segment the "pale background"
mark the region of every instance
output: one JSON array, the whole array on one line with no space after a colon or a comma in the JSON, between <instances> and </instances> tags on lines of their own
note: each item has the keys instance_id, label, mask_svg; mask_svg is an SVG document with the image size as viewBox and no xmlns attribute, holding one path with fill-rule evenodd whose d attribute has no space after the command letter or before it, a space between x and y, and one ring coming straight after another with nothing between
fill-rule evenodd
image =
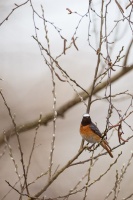
<instances>
[{"instance_id":1,"label":"pale background","mask_svg":"<svg viewBox=\"0 0 133 200\"><path fill-rule=\"evenodd\" d=\"M34 35L34 29L32 17L32 12L29 3L14 12L8 20L0 28L0 78L4 79L0 82L0 86L11 109L16 116L16 120L17 124L22 124L37 118L41 113L44 115L52 111L53 102L52 97L52 84L50 71L43 61L37 44L31 36ZM62 57L59 61L62 67L67 71L69 75L79 83L82 87L87 88L91 85L93 78L96 61L96 57L95 52L90 49L87 42L87 27L85 19L79 28L77 44L79 52L73 47L68 51L67 55ZM87 108L81 103L67 112L64 119L57 119L56 138L54 160L54 169L60 164L61 166L76 153L79 147L81 140L79 133L79 127L82 116ZM61 34L70 42L72 36L79 19L77 15L68 15L67 8L84 14L89 1L70 0L44 1L38 1L33 1L36 9L41 13L40 4L44 6L46 18L62 29ZM52 122L45 127L40 128L37 139L37 145L33 157L30 172L30 180L32 180L42 172L46 171L49 163L49 156L52 134ZM119 161L107 175L102 179L100 183L89 189L89 200L94 200L104 199L105 195L109 192L114 185L115 181L115 169L121 170L122 166L129 159L132 148L132 140L125 145L113 152L114 158L122 149L123 153ZM70 168L63 173L46 192L46 196L53 197L64 194L75 185L86 172L88 164L80 165L74 168ZM5 180L7 180L13 184L17 179L12 162L7 151L0 161L0 200L10 189ZM94 103L91 109L91 115L94 122L96 122L100 130L104 130L106 121L105 121L108 105L103 101L99 101ZM63 83L58 80L56 82L57 107L61 106L75 95L72 89L67 83ZM132 94L133 90L133 74L130 73L113 85L113 92L117 93L128 89ZM131 31L123 25L119 30L122 37L113 50L113 57L118 53L121 47L125 45L125 51L132 37ZM49 26L49 32L52 45L51 46L53 56L60 54L63 48L63 43L54 29ZM92 172L92 180L105 171L112 161L109 156L103 156L95 166ZM21 140L26 161L28 158L32 143L35 130L21 134ZM125 197L132 191L133 183L132 164L121 187L121 193L120 197ZM0 129L1 133L12 125L6 109L0 97ZM10 1L0 0L0 22L5 18L14 6L15 1ZM19 153L16 138L12 137L11 142L15 158L19 160ZM46 180L44 178L36 184L33 189L33 193L38 192ZM121 102L115 102L119 109L128 108L124 101L121 98ZM43 40L44 35L43 28L43 24L38 19L38 26L40 29L40 36ZM114 146L119 143L117 136L113 136L110 142L110 146ZM6 198L7 200L13 198L17 199L17 193L13 191ZM116 7L112 7L114 16L110 16L111 20L118 15ZM125 128L125 138L132 134L131 129ZM90 155L86 150L80 158L88 159ZM82 192L77 195L70 199L82 199ZM127 122L132 126L132 117L130 117ZM129 59L128 64L132 64L132 54ZM95 37L92 36L92 41L95 46ZM96 5L98 10L100 0ZM18 4L24 1L17 1ZM110 26L112 25L110 20ZM122 5L125 6L124 2Z\"/></svg>"}]
</instances>

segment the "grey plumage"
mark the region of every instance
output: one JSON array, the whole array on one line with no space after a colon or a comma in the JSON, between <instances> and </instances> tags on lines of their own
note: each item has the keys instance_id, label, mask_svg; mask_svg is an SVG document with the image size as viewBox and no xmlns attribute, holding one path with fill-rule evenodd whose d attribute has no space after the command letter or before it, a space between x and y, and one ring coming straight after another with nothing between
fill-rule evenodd
<instances>
[{"instance_id":1,"label":"grey plumage","mask_svg":"<svg viewBox=\"0 0 133 200\"><path fill-rule=\"evenodd\" d=\"M100 137L102 138L102 134L101 133L97 127L92 121L89 125L92 130Z\"/></svg>"}]
</instances>

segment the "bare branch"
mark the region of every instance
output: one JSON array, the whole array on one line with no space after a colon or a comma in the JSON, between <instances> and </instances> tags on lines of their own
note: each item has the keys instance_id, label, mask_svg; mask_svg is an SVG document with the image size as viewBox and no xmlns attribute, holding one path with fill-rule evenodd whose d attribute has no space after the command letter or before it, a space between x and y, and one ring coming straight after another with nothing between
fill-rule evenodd
<instances>
[{"instance_id":1,"label":"bare branch","mask_svg":"<svg viewBox=\"0 0 133 200\"><path fill-rule=\"evenodd\" d=\"M8 15L0 24L0 26L6 21L7 21L12 14L15 10L21 7L29 2L29 0L28 0L23 3L19 5L17 4L15 4L16 7L12 9L12 10Z\"/></svg>"},{"instance_id":2,"label":"bare branch","mask_svg":"<svg viewBox=\"0 0 133 200\"><path fill-rule=\"evenodd\" d=\"M79 98L80 97L75 97L63 105L59 108L57 110L57 117L63 117L66 111L67 111L74 106L81 102ZM32 129L36 127L38 123L38 119L31 122L26 123L22 125L17 126L17 132L21 133ZM112 77L110 81L113 83L119 79L124 76L132 70L133 70L133 65L129 66L131 67L125 67L119 72ZM47 125L53 118L53 114L52 112L44 116L42 116L41 125ZM100 84L94 89L93 95L95 94L104 88L106 87L107 81L105 81ZM9 134L14 135L15 133L15 132L14 128L10 129L11 130L6 131L6 136L7 138L11 135ZM85 92L81 92L80 95L81 96L82 96L84 100L88 98L88 96ZM0 136L0 143L1 145L4 141L4 138L2 134ZM90 93L90 89L88 89L88 93Z\"/></svg>"}]
</instances>

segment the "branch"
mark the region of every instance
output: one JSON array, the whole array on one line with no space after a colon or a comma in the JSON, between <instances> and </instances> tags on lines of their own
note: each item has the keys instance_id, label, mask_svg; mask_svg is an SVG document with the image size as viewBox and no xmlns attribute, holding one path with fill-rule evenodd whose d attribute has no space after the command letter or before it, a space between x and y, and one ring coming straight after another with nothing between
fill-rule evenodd
<instances>
[{"instance_id":1,"label":"branch","mask_svg":"<svg viewBox=\"0 0 133 200\"><path fill-rule=\"evenodd\" d=\"M76 96L74 98L67 102L59 108L57 110L57 117L64 117L64 114L71 108L81 102L80 98ZM16 127L17 132L19 132L19 134L26 131L36 128L36 127L38 124L38 119L35 120L31 122L25 123L24 125L20 125ZM128 73L133 69L133 65L129 66L131 67L125 67L119 72L110 79L110 82L113 83ZM46 124L53 120L53 112L51 112L46 115L42 117L41 124L39 125L48 125ZM107 82L108 81L105 81L100 84L94 89L93 95L100 91L106 86ZM14 135L15 133L15 131L13 127L5 132L7 138L9 138L10 135ZM88 94L84 93L86 92L81 92L80 94L83 98L85 101L88 97ZM0 136L0 145L3 144L4 140L4 137L2 133ZM88 93L90 93L91 89L90 87L88 90Z\"/></svg>"},{"instance_id":2,"label":"branch","mask_svg":"<svg viewBox=\"0 0 133 200\"><path fill-rule=\"evenodd\" d=\"M8 15L0 24L0 26L6 21L7 21L14 11L24 5L28 3L30 1L28 0L23 3L19 5L17 4L15 4L16 7L12 9L12 10Z\"/></svg>"},{"instance_id":3,"label":"branch","mask_svg":"<svg viewBox=\"0 0 133 200\"><path fill-rule=\"evenodd\" d=\"M69 166L70 168L70 166L79 156L85 149L87 147L82 147L84 148L80 149L76 155L63 166L60 170L56 172L44 187L37 193L36 193L34 197L39 197L43 192L47 190L47 189L59 175L65 171L63 170L66 170ZM29 199L32 200L32 198Z\"/></svg>"},{"instance_id":4,"label":"branch","mask_svg":"<svg viewBox=\"0 0 133 200\"><path fill-rule=\"evenodd\" d=\"M102 1L101 6L101 19L100 32L99 39L100 37L99 42L98 55L97 62L96 66L95 73L91 89L90 94L88 100L88 102L87 111L85 112L89 113L90 109L91 102L92 96L94 92L94 89L95 85L98 72L98 71L100 64L100 59L101 55L100 51L101 53L102 43L102 36L103 22L104 21L103 18L103 13L104 1Z\"/></svg>"}]
</instances>

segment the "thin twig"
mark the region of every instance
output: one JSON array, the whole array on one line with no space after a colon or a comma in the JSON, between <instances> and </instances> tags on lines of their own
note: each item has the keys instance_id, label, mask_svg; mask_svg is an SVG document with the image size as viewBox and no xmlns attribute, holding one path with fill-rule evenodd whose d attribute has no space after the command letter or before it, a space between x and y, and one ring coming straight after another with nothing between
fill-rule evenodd
<instances>
[{"instance_id":1,"label":"thin twig","mask_svg":"<svg viewBox=\"0 0 133 200\"><path fill-rule=\"evenodd\" d=\"M11 110L6 101L4 96L2 92L2 90L0 90L0 94L8 111L8 113L11 119L12 123L14 127L15 134L17 138L19 151L20 151L21 161L22 166L24 175L24 184L26 184L26 189L28 196L29 194L29 192L27 184L27 179L25 167L23 154L21 145L20 138L18 132L16 123L14 118L11 112Z\"/></svg>"},{"instance_id":2,"label":"thin twig","mask_svg":"<svg viewBox=\"0 0 133 200\"><path fill-rule=\"evenodd\" d=\"M101 52L100 54L101 50L102 44L102 36L103 22L103 14L104 4L104 0L102 0L101 5L101 16L100 29L99 42L98 53L99 51L98 55L97 62L95 70L95 73L93 81L91 88L90 93L88 100L88 104L87 108L86 113L89 113L90 109L92 96L94 92L95 82L96 84L96 78L97 76L100 63Z\"/></svg>"},{"instance_id":3,"label":"thin twig","mask_svg":"<svg viewBox=\"0 0 133 200\"><path fill-rule=\"evenodd\" d=\"M23 3L19 5L17 4L15 4L16 7L12 9L12 10L7 16L0 24L0 26L6 21L7 21L14 11L21 7L29 2L29 0L28 0Z\"/></svg>"},{"instance_id":4,"label":"thin twig","mask_svg":"<svg viewBox=\"0 0 133 200\"><path fill-rule=\"evenodd\" d=\"M65 171L63 170L66 170L79 156L85 149L85 147L84 147L79 151L78 152L71 160L70 160L60 169L53 175L48 183L36 194L35 195L34 197L39 197L43 192L47 190L47 189L59 175Z\"/></svg>"},{"instance_id":5,"label":"thin twig","mask_svg":"<svg viewBox=\"0 0 133 200\"><path fill-rule=\"evenodd\" d=\"M66 111L67 111L74 106L81 102L79 98L80 97L74 97L74 98L67 102L59 108L57 110L57 117L63 117ZM31 122L26 123L22 125L17 126L17 132L21 133L35 128L36 127L38 123L38 119L35 120ZM131 67L124 68L119 72L112 77L111 78L111 83L113 83L125 75L133 70L133 65L129 66ZM50 122L53 118L53 112L51 112L44 116L42 116L42 118L41 125L45 125ZM100 84L94 89L93 95L100 91L101 90L106 86L107 82L108 81L105 81ZM8 130L7 129L6 134L5 132L7 138L11 135L9 134L14 135L15 133L15 129L13 128ZM81 92L80 94L83 98L85 101L88 97L88 96L85 92ZM0 143L1 145L4 141L3 135L1 133L0 138ZM90 89L88 89L88 93L90 93Z\"/></svg>"}]
</instances>

